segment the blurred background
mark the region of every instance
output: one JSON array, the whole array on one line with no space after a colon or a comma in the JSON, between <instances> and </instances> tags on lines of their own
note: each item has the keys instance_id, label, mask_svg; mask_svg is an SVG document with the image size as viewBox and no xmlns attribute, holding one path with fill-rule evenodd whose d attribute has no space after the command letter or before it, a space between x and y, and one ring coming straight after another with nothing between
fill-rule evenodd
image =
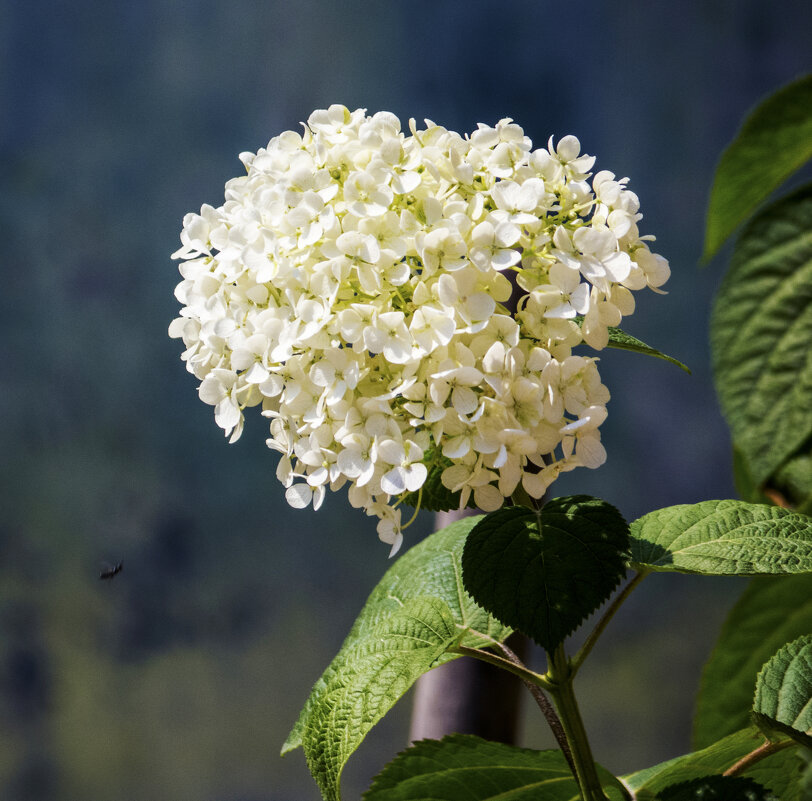
<instances>
[{"instance_id":1,"label":"blurred background","mask_svg":"<svg viewBox=\"0 0 812 801\"><path fill-rule=\"evenodd\" d=\"M316 678L336 651L366 596L389 564L370 519L350 509L342 492L316 513L290 510L274 475L276 456L264 446L266 420L253 415L239 443L228 446L165 330L177 312L175 251L183 215L204 203L221 204L224 181L242 171L236 154L264 146L268 139L334 102L434 121L462 132L512 116L538 144L574 132L600 168L628 177L642 201L643 233L654 233L673 270L667 296L641 295L625 330L690 364L692 377L663 362L620 351L604 352L600 370L613 396L603 433L610 460L601 470L572 472L554 487L556 495L583 492L605 497L631 519L659 506L731 495L729 439L715 401L709 368L706 321L730 248L707 269L698 269L706 200L715 163L745 114L762 96L811 68L812 5L807 2L591 2L369 2L166 0L1 0L0 5L0 213L3 235L0 343L0 797L13 801L316 801L318 794L299 751L281 760L278 750ZM653 575L631 598L592 657L577 686L597 757L608 769L625 773L689 750L691 706L701 667L741 581ZM406 745L408 697L358 751L345 773L346 798L356 799L385 761ZM525 745L545 748L549 741L533 707L524 715ZM98 581L99 571L121 560L125 569L111 582ZM431 515L410 530L407 546L431 531Z\"/></svg>"}]
</instances>

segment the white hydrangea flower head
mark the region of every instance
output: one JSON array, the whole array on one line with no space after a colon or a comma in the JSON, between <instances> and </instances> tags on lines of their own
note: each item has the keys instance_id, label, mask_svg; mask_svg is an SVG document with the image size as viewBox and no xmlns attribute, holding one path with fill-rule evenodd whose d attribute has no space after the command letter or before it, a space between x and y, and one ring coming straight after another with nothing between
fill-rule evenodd
<instances>
[{"instance_id":1,"label":"white hydrangea flower head","mask_svg":"<svg viewBox=\"0 0 812 801\"><path fill-rule=\"evenodd\" d=\"M184 339L186 368L200 380L199 393L232 443L242 434L245 408L259 406L271 422L268 446L282 454L277 473L292 507L320 506L327 490L348 484L350 503L379 518L378 535L396 550L402 541L400 503L406 493L420 492L430 472L442 470L442 485L486 511L497 509L519 487L539 499L559 474L579 466L596 468L606 459L599 432L610 394L598 375L596 359L571 352L582 343L598 351L607 345L609 328L634 311L633 292L648 287L658 292L671 274L666 259L650 251L651 236L639 236L639 198L609 171L590 174L595 158L581 153L578 139L570 135L537 150L521 128L507 118L464 137L427 120L422 130L411 120L407 134L394 114L335 106L313 112L301 134L287 130L258 152L239 155L248 173L226 183L224 204L185 215L177 258L182 260L176 297L184 305L169 334Z\"/></svg>"}]
</instances>

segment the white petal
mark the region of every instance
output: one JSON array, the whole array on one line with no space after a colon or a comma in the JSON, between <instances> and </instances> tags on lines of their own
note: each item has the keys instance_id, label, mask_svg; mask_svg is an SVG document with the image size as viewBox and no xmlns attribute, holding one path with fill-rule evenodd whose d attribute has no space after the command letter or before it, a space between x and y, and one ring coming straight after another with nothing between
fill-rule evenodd
<instances>
[{"instance_id":1,"label":"white petal","mask_svg":"<svg viewBox=\"0 0 812 801\"><path fill-rule=\"evenodd\" d=\"M423 485L427 476L427 469L425 465L421 463L416 463L411 465L406 471L406 489L411 492L417 492Z\"/></svg>"},{"instance_id":2,"label":"white petal","mask_svg":"<svg viewBox=\"0 0 812 801\"><path fill-rule=\"evenodd\" d=\"M287 489L285 495L287 501L290 506L297 509L303 509L310 505L313 495L313 490L306 484L294 484Z\"/></svg>"},{"instance_id":3,"label":"white petal","mask_svg":"<svg viewBox=\"0 0 812 801\"><path fill-rule=\"evenodd\" d=\"M607 455L604 447L597 436L587 436L578 438L575 451L577 458L581 461L583 465L589 468L596 468L602 465L606 461Z\"/></svg>"},{"instance_id":4,"label":"white petal","mask_svg":"<svg viewBox=\"0 0 812 801\"><path fill-rule=\"evenodd\" d=\"M491 484L478 487L474 490L474 497L476 505L483 511L488 512L494 511L500 508L503 504L504 498L497 488Z\"/></svg>"},{"instance_id":5,"label":"white petal","mask_svg":"<svg viewBox=\"0 0 812 801\"><path fill-rule=\"evenodd\" d=\"M618 283L626 279L631 271L631 260L627 252L617 252L603 258L603 263L607 273L612 280Z\"/></svg>"},{"instance_id":6,"label":"white petal","mask_svg":"<svg viewBox=\"0 0 812 801\"><path fill-rule=\"evenodd\" d=\"M205 403L212 405L218 404L226 395L226 389L219 380L213 376L209 375L202 382L198 390L200 399Z\"/></svg>"},{"instance_id":7,"label":"white petal","mask_svg":"<svg viewBox=\"0 0 812 801\"><path fill-rule=\"evenodd\" d=\"M381 487L384 492L390 495L397 495L405 491L406 487L406 470L402 467L398 466L388 472L381 477Z\"/></svg>"},{"instance_id":8,"label":"white petal","mask_svg":"<svg viewBox=\"0 0 812 801\"><path fill-rule=\"evenodd\" d=\"M230 396L220 401L215 408L215 420L220 427L228 431L238 424L241 418L241 413L238 405Z\"/></svg>"},{"instance_id":9,"label":"white petal","mask_svg":"<svg viewBox=\"0 0 812 801\"><path fill-rule=\"evenodd\" d=\"M403 445L395 440L386 438L382 440L378 443L378 447L377 451L382 460L392 465L397 465L404 461L405 457L405 451Z\"/></svg>"},{"instance_id":10,"label":"white petal","mask_svg":"<svg viewBox=\"0 0 812 801\"><path fill-rule=\"evenodd\" d=\"M313 506L314 510L318 510L321 506L326 495L326 491L324 486L320 486L315 489L313 496Z\"/></svg>"}]
</instances>

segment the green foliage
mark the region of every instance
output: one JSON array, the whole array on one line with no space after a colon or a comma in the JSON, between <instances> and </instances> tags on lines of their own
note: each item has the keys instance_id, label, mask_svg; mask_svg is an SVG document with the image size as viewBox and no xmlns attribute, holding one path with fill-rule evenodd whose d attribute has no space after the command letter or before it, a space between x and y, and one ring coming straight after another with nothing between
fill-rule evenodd
<instances>
[{"instance_id":1,"label":"green foliage","mask_svg":"<svg viewBox=\"0 0 812 801\"><path fill-rule=\"evenodd\" d=\"M792 456L790 460L781 467L770 481L770 485L795 505L796 511L812 515L812 438L807 443L803 445L798 453Z\"/></svg>"},{"instance_id":2,"label":"green foliage","mask_svg":"<svg viewBox=\"0 0 812 801\"><path fill-rule=\"evenodd\" d=\"M611 325L608 329L609 336L608 347L636 352L664 360L677 366L681 369L690 374L691 370L682 362L650 346L619 328ZM583 325L584 320L583 316L576 316L574 320L579 326Z\"/></svg>"},{"instance_id":3,"label":"green foliage","mask_svg":"<svg viewBox=\"0 0 812 801\"><path fill-rule=\"evenodd\" d=\"M755 697L753 708L756 720L760 727L768 732L775 730L785 733L808 747L812 745L812 635L807 634L784 646L766 663L757 678Z\"/></svg>"},{"instance_id":4,"label":"green foliage","mask_svg":"<svg viewBox=\"0 0 812 801\"><path fill-rule=\"evenodd\" d=\"M507 799L514 801L578 801L580 794L577 784L562 753L558 751L537 751L491 742L469 735L451 735L439 741L425 740L416 743L387 765L363 797L365 801L489 801ZM599 768L599 777L610 800L617 801L626 797L623 786L607 771Z\"/></svg>"},{"instance_id":5,"label":"green foliage","mask_svg":"<svg viewBox=\"0 0 812 801\"><path fill-rule=\"evenodd\" d=\"M609 327L609 340L608 347L636 352L658 358L666 361L678 367L690 375L692 371L682 362L650 346L631 335L616 327Z\"/></svg>"},{"instance_id":6,"label":"green foliage","mask_svg":"<svg viewBox=\"0 0 812 801\"><path fill-rule=\"evenodd\" d=\"M558 651L546 677L534 677L551 691L563 718L578 780L561 752L536 752L460 735L415 744L387 766L364 797L368 801L480 801L500 799L574 799L600 796L599 784L613 801L633 795L637 801L712 801L800 801L810 778L798 744L812 744L812 519L802 513L812 508L812 233L812 185L762 210L744 230L715 305L712 323L714 374L723 409L733 432L735 481L744 501L708 501L656 510L627 525L615 507L585 495L556 499L541 509L511 507L457 523L418 545L396 563L373 592L340 651L316 685L284 748L303 746L311 770L327 801L338 801L343 766L367 733L421 674L452 658L455 645L483 648L518 628L552 653L577 626L612 594L629 564L642 571L769 577L754 580L730 615L704 673L698 702L695 738L701 750L629 775L625 787L600 767L596 778L575 703L569 704L573 671L555 673L567 658ZM812 156L812 76L807 76L767 99L749 118L721 159L711 196L705 244L706 259L784 179ZM436 451L425 455L429 474L421 493L403 495L402 502L434 511L459 508L460 495L444 488L440 475L451 463ZM612 327L608 346L653 355L690 372L683 363ZM770 741L748 722L751 713ZM734 777L721 775L735 764Z\"/></svg>"},{"instance_id":7,"label":"green foliage","mask_svg":"<svg viewBox=\"0 0 812 801\"><path fill-rule=\"evenodd\" d=\"M401 608L378 623L376 627L344 654L344 664L328 680L311 711L302 735L302 742L310 771L328 801L337 801L340 797L339 784L344 765L368 732L421 675L434 667L446 649L459 638L449 606L437 599L419 598L407 600Z\"/></svg>"},{"instance_id":8,"label":"green foliage","mask_svg":"<svg viewBox=\"0 0 812 801\"><path fill-rule=\"evenodd\" d=\"M812 186L807 186L768 208L751 221L738 241L730 270L719 291L711 319L711 344L715 381L722 408L751 483L759 487L792 458L809 456L812 446L812 236L808 225L812 215ZM788 479L794 496L789 499L797 504L812 494L812 468Z\"/></svg>"},{"instance_id":9,"label":"green foliage","mask_svg":"<svg viewBox=\"0 0 812 801\"><path fill-rule=\"evenodd\" d=\"M724 624L714 650L704 668L697 700L693 737L694 747L703 748L710 745L718 739L748 725L750 717L757 674L768 658L786 643L812 630L812 573L789 576L758 577L751 580L742 596L730 612Z\"/></svg>"},{"instance_id":10,"label":"green foliage","mask_svg":"<svg viewBox=\"0 0 812 801\"><path fill-rule=\"evenodd\" d=\"M413 547L395 562L372 592L338 654L316 684L283 748L283 754L303 744L310 768L328 798L337 798L341 770L345 762L370 729L422 673L456 656L442 652L452 641L476 648L488 644L489 639L504 640L512 632L477 606L462 586L460 560L466 535L480 518L470 517L456 522Z\"/></svg>"},{"instance_id":11,"label":"green foliage","mask_svg":"<svg viewBox=\"0 0 812 801\"><path fill-rule=\"evenodd\" d=\"M734 443L732 453L732 462L733 478L736 489L741 499L751 503L769 503L769 500L756 485L750 474L746 458L739 448L738 449Z\"/></svg>"},{"instance_id":12,"label":"green foliage","mask_svg":"<svg viewBox=\"0 0 812 801\"><path fill-rule=\"evenodd\" d=\"M745 777L728 777L715 775L678 783L665 788L657 797L658 801L777 801L776 796L752 779Z\"/></svg>"},{"instance_id":13,"label":"green foliage","mask_svg":"<svg viewBox=\"0 0 812 801\"><path fill-rule=\"evenodd\" d=\"M812 76L807 75L773 94L760 104L745 121L738 135L724 152L718 165L710 197L707 219L704 259L711 258L736 227L790 175L812 156Z\"/></svg>"},{"instance_id":14,"label":"green foliage","mask_svg":"<svg viewBox=\"0 0 812 801\"><path fill-rule=\"evenodd\" d=\"M634 794L637 801L651 801L659 797L664 790L672 785L717 774L721 774L764 743L764 736L754 727L749 727L728 736L702 750L690 753L623 777L625 784ZM782 751L766 758L746 771L744 775L757 781L784 801L795 801L798 797L797 789L801 763L795 756L798 768L794 773L784 770L784 758L788 752ZM769 768L776 762L782 767L777 774ZM795 749L791 747L789 755L794 756Z\"/></svg>"},{"instance_id":15,"label":"green foliage","mask_svg":"<svg viewBox=\"0 0 812 801\"><path fill-rule=\"evenodd\" d=\"M809 778L804 776L808 771L808 766L804 756L810 752L802 748L793 746L778 752L766 759L755 764L746 771L746 775L752 778L771 790L780 801L809 801L810 795L804 784Z\"/></svg>"},{"instance_id":16,"label":"green foliage","mask_svg":"<svg viewBox=\"0 0 812 801\"><path fill-rule=\"evenodd\" d=\"M691 504L679 505L656 510L634 521L630 527L632 562L638 569L711 575L755 575L800 573L812 571L812 518L780 508L734 500L714 500Z\"/></svg>"},{"instance_id":17,"label":"green foliage","mask_svg":"<svg viewBox=\"0 0 812 801\"><path fill-rule=\"evenodd\" d=\"M462 560L464 585L478 602L501 620L530 636L546 650L551 651L612 593L624 574L628 550L628 526L618 511L608 503L588 496L556 498L537 511L521 507L504 508L486 516L472 529L465 546Z\"/></svg>"}]
</instances>

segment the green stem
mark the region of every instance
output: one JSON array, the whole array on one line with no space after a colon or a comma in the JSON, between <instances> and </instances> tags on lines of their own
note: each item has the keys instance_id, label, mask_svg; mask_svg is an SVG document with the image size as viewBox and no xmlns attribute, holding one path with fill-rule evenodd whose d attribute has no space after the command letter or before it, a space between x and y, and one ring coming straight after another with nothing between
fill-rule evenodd
<instances>
[{"instance_id":1,"label":"green stem","mask_svg":"<svg viewBox=\"0 0 812 801\"><path fill-rule=\"evenodd\" d=\"M539 685L527 679L522 680L536 702L545 718L571 770L575 774L576 770L564 729L562 724L553 706ZM512 650L504 643L499 643L498 646L508 660L514 664L522 667L526 667Z\"/></svg>"},{"instance_id":2,"label":"green stem","mask_svg":"<svg viewBox=\"0 0 812 801\"><path fill-rule=\"evenodd\" d=\"M450 651L478 659L487 663L508 671L519 677L527 687L542 712L574 775L576 770L564 728L561 721L541 688L549 688L549 682L546 677L527 668L514 652L506 645L497 641L493 641L494 647L498 647L504 654L504 658L494 653L465 646L458 646Z\"/></svg>"},{"instance_id":3,"label":"green stem","mask_svg":"<svg viewBox=\"0 0 812 801\"><path fill-rule=\"evenodd\" d=\"M544 675L536 673L520 663L515 663L506 658L499 656L488 651L473 648L466 646L459 645L449 650L450 652L472 657L488 663L512 673L525 681L546 689L550 689L550 683Z\"/></svg>"},{"instance_id":4,"label":"green stem","mask_svg":"<svg viewBox=\"0 0 812 801\"><path fill-rule=\"evenodd\" d=\"M551 683L549 691L555 701L570 749L575 768L575 775L581 791L583 801L606 801L606 797L601 786L594 760L573 689L573 672L563 650L563 645L559 645L554 652L548 654L548 670L547 677Z\"/></svg>"},{"instance_id":5,"label":"green stem","mask_svg":"<svg viewBox=\"0 0 812 801\"><path fill-rule=\"evenodd\" d=\"M570 668L573 676L575 675L594 646L602 633L614 615L626 599L641 581L651 572L642 570L635 574L633 578L613 600L595 627L571 661Z\"/></svg>"}]
</instances>

